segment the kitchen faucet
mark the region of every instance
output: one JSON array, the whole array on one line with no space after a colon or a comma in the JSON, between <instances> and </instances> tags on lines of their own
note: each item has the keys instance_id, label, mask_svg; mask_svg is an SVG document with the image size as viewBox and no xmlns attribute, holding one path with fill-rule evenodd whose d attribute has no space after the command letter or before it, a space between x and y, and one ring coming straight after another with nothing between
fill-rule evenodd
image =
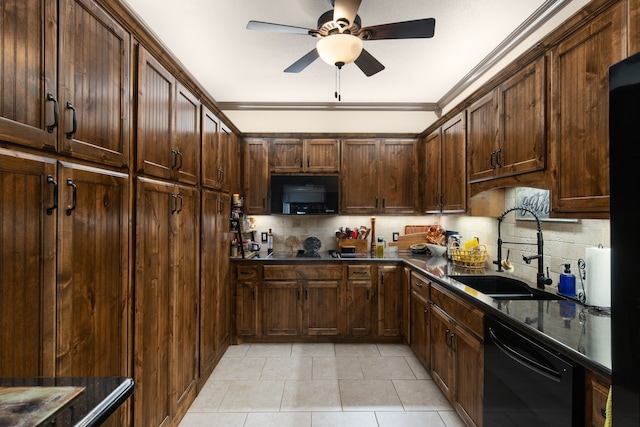
<instances>
[{"instance_id":1,"label":"kitchen faucet","mask_svg":"<svg viewBox=\"0 0 640 427\"><path fill-rule=\"evenodd\" d=\"M516 210L528 212L534 217L537 223L537 241L535 244L537 245L537 254L530 256L523 256L523 260L529 265L533 259L538 259L538 265L536 281L537 288L544 289L545 285L549 285L553 282L549 277L545 277L544 273L543 258L543 239L541 222L538 216L531 209L521 206L519 207L514 207L506 210L497 218L499 226L498 231L498 238L497 242L498 248L497 261L493 261L493 263L498 265L497 272L502 272L502 243L513 244L528 244L532 245L535 243L520 242L504 242L501 237L501 225L502 221L507 214Z\"/></svg>"}]
</instances>

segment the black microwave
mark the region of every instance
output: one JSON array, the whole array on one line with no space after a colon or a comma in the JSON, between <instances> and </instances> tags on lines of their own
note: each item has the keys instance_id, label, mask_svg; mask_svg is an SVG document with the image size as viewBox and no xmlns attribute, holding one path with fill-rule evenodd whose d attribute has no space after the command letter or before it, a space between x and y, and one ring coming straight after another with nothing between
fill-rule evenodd
<instances>
[{"instance_id":1,"label":"black microwave","mask_svg":"<svg viewBox=\"0 0 640 427\"><path fill-rule=\"evenodd\" d=\"M339 177L335 175L271 175L270 188L271 207L270 214L300 215L315 215L338 214L339 186Z\"/></svg>"}]
</instances>

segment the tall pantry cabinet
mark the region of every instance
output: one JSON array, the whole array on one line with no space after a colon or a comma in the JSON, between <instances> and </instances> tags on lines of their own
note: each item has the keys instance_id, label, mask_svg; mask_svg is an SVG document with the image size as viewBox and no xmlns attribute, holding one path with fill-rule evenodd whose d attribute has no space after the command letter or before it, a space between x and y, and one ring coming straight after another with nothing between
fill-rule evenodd
<instances>
[{"instance_id":1,"label":"tall pantry cabinet","mask_svg":"<svg viewBox=\"0 0 640 427\"><path fill-rule=\"evenodd\" d=\"M1 375L52 375L103 376L130 375L128 356L129 265L128 258L129 236L129 198L128 175L117 170L126 170L129 149L128 122L130 89L129 84L129 34L101 9L89 0L36 1L8 0L2 3L3 24L0 29L3 43L0 47L2 59L0 138L3 146L16 148L2 152L2 255L3 325L13 325L2 336L7 342L2 345ZM26 305L18 316L8 305L18 302ZM8 248L5 242L15 241L13 248Z\"/></svg>"},{"instance_id":2,"label":"tall pantry cabinet","mask_svg":"<svg viewBox=\"0 0 640 427\"><path fill-rule=\"evenodd\" d=\"M218 118L208 140L203 133L202 120L209 115L197 95L197 86L119 2L92 0L3 0L0 4L0 181L0 320L4 328L0 338L0 376L125 376L135 378L135 395L109 420L108 425L169 425L178 423L229 342L231 293L228 288L228 229L229 191L239 191L239 145L235 133ZM216 159L203 158L202 151L211 148ZM213 204L201 203L204 195L213 194ZM200 316L203 305L208 316Z\"/></svg>"}]
</instances>

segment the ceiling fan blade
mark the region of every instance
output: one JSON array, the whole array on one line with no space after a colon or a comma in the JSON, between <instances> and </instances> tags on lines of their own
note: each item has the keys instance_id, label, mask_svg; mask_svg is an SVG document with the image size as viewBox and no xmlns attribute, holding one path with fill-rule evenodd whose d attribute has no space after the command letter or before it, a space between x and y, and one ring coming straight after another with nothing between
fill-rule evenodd
<instances>
[{"instance_id":1,"label":"ceiling fan blade","mask_svg":"<svg viewBox=\"0 0 640 427\"><path fill-rule=\"evenodd\" d=\"M252 20L248 22L246 28L252 30L294 34L309 35L312 30L300 27L278 24Z\"/></svg>"},{"instance_id":2,"label":"ceiling fan blade","mask_svg":"<svg viewBox=\"0 0 640 427\"><path fill-rule=\"evenodd\" d=\"M335 0L334 5L333 20L337 22L340 20L347 21L350 26L355 20L359 7L361 3L361 0Z\"/></svg>"},{"instance_id":3,"label":"ceiling fan blade","mask_svg":"<svg viewBox=\"0 0 640 427\"><path fill-rule=\"evenodd\" d=\"M369 77L385 69L385 67L369 53L364 49L363 49L360 55L354 62L363 72L367 76Z\"/></svg>"},{"instance_id":4,"label":"ceiling fan blade","mask_svg":"<svg viewBox=\"0 0 640 427\"><path fill-rule=\"evenodd\" d=\"M291 73L297 73L302 71L319 57L318 51L314 48L313 50L309 52L284 70L284 72Z\"/></svg>"},{"instance_id":5,"label":"ceiling fan blade","mask_svg":"<svg viewBox=\"0 0 640 427\"><path fill-rule=\"evenodd\" d=\"M423 19L385 24L362 28L361 33L365 33L362 39L369 40L394 39L429 38L434 37L435 27L435 18L427 18Z\"/></svg>"}]
</instances>

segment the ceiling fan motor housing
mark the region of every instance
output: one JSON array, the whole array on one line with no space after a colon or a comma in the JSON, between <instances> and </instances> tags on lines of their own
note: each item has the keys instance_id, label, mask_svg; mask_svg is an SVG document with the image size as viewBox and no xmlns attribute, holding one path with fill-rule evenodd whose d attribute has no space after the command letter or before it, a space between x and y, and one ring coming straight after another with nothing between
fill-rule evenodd
<instances>
[{"instance_id":1,"label":"ceiling fan motor housing","mask_svg":"<svg viewBox=\"0 0 640 427\"><path fill-rule=\"evenodd\" d=\"M333 20L334 10L329 10L320 16L317 22L318 33L314 34L317 37L322 37L333 34L338 33L351 34L355 35L361 30L361 19L357 14L353 23L341 19L337 21Z\"/></svg>"}]
</instances>

